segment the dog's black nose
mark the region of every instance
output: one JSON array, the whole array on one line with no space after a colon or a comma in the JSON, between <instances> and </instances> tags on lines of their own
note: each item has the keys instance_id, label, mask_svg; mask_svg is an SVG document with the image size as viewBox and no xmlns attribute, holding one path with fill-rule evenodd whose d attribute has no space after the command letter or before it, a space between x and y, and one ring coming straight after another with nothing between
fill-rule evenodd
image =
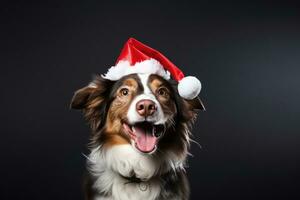
<instances>
[{"instance_id":1,"label":"dog's black nose","mask_svg":"<svg viewBox=\"0 0 300 200\"><path fill-rule=\"evenodd\" d=\"M156 112L157 108L156 104L153 101L146 99L142 100L141 99L138 103L137 101L136 107L136 111L137 111L139 115L146 117L150 116L154 114Z\"/></svg>"}]
</instances>

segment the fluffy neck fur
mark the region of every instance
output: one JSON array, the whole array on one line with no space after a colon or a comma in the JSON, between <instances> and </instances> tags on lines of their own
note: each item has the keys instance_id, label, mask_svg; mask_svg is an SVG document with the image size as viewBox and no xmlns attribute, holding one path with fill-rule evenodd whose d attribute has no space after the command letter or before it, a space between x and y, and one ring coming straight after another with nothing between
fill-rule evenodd
<instances>
[{"instance_id":1,"label":"fluffy neck fur","mask_svg":"<svg viewBox=\"0 0 300 200\"><path fill-rule=\"evenodd\" d=\"M162 157L144 155L138 152L129 144L125 144L123 145L119 145L109 148L103 148L99 147L92 150L88 158L88 169L95 181L93 187L99 193L105 196L112 196L116 199L126 199L125 193L129 195L135 194L136 198L133 196L127 198L129 199L156 199L160 193L160 191L162 184L159 176L170 171L174 171L183 170L183 167L186 155L179 157L172 152L168 152ZM146 191L142 191L138 189L139 185L134 183L131 184L127 184L128 181L121 176L129 177L134 175L142 180L148 185L149 189ZM118 196L118 193L114 193L114 191L124 191L123 196Z\"/></svg>"}]
</instances>

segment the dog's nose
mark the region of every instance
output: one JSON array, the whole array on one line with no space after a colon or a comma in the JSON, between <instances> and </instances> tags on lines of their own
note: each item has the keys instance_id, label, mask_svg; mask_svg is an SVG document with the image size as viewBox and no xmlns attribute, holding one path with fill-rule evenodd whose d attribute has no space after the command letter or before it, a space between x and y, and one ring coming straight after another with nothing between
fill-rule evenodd
<instances>
[{"instance_id":1,"label":"dog's nose","mask_svg":"<svg viewBox=\"0 0 300 200\"><path fill-rule=\"evenodd\" d=\"M146 117L153 115L157 109L156 105L153 101L144 99L145 100L141 100L137 102L136 107L136 111L137 111L139 115Z\"/></svg>"}]
</instances>

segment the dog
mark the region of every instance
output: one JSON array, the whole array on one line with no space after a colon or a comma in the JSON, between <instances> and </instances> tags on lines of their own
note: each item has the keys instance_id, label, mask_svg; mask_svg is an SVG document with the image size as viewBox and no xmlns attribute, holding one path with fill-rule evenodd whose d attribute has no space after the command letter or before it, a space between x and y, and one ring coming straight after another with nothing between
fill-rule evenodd
<instances>
[{"instance_id":1,"label":"dog","mask_svg":"<svg viewBox=\"0 0 300 200\"><path fill-rule=\"evenodd\" d=\"M106 79L97 75L91 83L75 92L71 102L71 108L78 109L82 111L92 130L90 146L90 153L87 158L87 176L85 182L85 200L187 200L189 196L189 186L185 171L186 160L190 145L191 128L199 110L205 110L204 105L198 97L187 101L179 95L177 89L178 82L171 80L167 80L156 74L147 74L138 73L127 75L116 81Z\"/></svg>"}]
</instances>

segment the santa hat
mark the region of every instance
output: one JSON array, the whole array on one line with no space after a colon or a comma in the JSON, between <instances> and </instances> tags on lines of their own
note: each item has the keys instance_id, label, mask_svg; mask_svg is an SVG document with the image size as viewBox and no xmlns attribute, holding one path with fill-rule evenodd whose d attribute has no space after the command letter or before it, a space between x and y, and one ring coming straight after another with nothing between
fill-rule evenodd
<instances>
[{"instance_id":1,"label":"santa hat","mask_svg":"<svg viewBox=\"0 0 300 200\"><path fill-rule=\"evenodd\" d=\"M201 83L196 77L192 76L187 76L185 77L182 71L168 59L158 51L149 47L133 38L130 38L125 44L122 50L120 55L117 60L116 65L111 67L105 75L103 75L104 78L115 81L127 75L136 73L141 74L156 74L168 80L171 77L178 82L178 91L180 96L186 99L193 99L199 95L201 88Z\"/></svg>"}]
</instances>

